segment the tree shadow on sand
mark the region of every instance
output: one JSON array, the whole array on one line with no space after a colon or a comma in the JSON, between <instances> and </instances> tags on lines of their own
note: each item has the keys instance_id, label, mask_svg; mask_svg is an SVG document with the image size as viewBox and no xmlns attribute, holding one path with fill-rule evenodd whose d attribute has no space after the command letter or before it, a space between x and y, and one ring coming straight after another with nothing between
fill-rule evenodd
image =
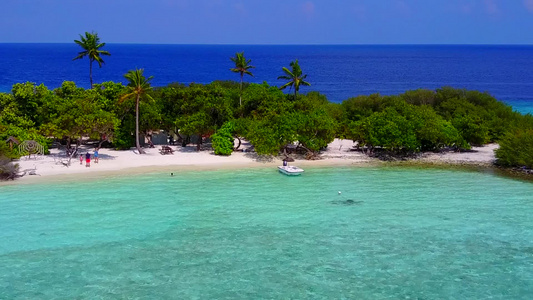
<instances>
[{"instance_id":1,"label":"tree shadow on sand","mask_svg":"<svg viewBox=\"0 0 533 300\"><path fill-rule=\"evenodd\" d=\"M245 152L244 156L257 162L268 163L266 162L271 162L275 161L277 157L270 155L259 155L255 152Z\"/></svg>"},{"instance_id":2,"label":"tree shadow on sand","mask_svg":"<svg viewBox=\"0 0 533 300\"><path fill-rule=\"evenodd\" d=\"M99 161L102 160L112 160L117 159L115 158L117 157L112 155L99 153L98 157Z\"/></svg>"},{"instance_id":3,"label":"tree shadow on sand","mask_svg":"<svg viewBox=\"0 0 533 300\"><path fill-rule=\"evenodd\" d=\"M212 150L210 146L204 146L203 144L198 152L197 147L195 144L194 146L176 147L177 149L177 151L184 153L197 153L205 151L210 151Z\"/></svg>"}]
</instances>

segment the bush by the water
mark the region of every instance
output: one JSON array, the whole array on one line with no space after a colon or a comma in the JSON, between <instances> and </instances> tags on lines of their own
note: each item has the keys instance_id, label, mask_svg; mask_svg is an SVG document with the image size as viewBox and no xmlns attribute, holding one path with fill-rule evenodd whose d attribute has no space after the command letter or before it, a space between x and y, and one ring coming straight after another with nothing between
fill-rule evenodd
<instances>
[{"instance_id":1,"label":"bush by the water","mask_svg":"<svg viewBox=\"0 0 533 300\"><path fill-rule=\"evenodd\" d=\"M504 166L527 167L525 168L533 169L533 129L518 129L514 131L507 133L499 142L500 149L496 150L497 163Z\"/></svg>"},{"instance_id":2,"label":"bush by the water","mask_svg":"<svg viewBox=\"0 0 533 300\"><path fill-rule=\"evenodd\" d=\"M413 90L397 96L382 96L378 94L350 98L342 103L343 111L342 123L343 135L350 138L371 149L378 147L384 149L395 152L414 152L436 150L446 147L452 147L458 149L468 149L473 145L480 145L490 142L496 142L518 122L525 117L520 114L512 111L511 107L503 103L486 93L444 87L435 91L423 90Z\"/></svg>"},{"instance_id":3,"label":"bush by the water","mask_svg":"<svg viewBox=\"0 0 533 300\"><path fill-rule=\"evenodd\" d=\"M212 143L213 149L216 155L230 155L233 151L234 143L234 139L232 134L233 130L233 124L230 122L226 122L216 133L211 136Z\"/></svg>"},{"instance_id":4,"label":"bush by the water","mask_svg":"<svg viewBox=\"0 0 533 300\"><path fill-rule=\"evenodd\" d=\"M0 180L13 180L16 178L19 171L19 168L18 164L14 164L10 159L4 156L0 156Z\"/></svg>"}]
</instances>

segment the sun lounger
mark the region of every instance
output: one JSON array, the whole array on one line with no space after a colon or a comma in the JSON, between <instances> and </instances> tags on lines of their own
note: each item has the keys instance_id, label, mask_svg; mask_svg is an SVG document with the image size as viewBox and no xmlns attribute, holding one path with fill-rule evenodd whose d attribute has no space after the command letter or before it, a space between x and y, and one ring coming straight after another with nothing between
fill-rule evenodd
<instances>
[{"instance_id":1,"label":"sun lounger","mask_svg":"<svg viewBox=\"0 0 533 300\"><path fill-rule=\"evenodd\" d=\"M168 146L162 146L160 150L160 154L164 155L169 154L173 154L174 151Z\"/></svg>"}]
</instances>

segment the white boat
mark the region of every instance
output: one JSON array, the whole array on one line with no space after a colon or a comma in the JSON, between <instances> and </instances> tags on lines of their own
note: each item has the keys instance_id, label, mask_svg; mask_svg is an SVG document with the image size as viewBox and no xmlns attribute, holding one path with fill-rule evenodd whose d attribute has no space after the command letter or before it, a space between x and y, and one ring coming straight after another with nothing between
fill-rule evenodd
<instances>
[{"instance_id":1,"label":"white boat","mask_svg":"<svg viewBox=\"0 0 533 300\"><path fill-rule=\"evenodd\" d=\"M297 175L301 175L304 171L304 170L298 167L294 166L278 166L278 170L282 173L286 175L294 176Z\"/></svg>"}]
</instances>

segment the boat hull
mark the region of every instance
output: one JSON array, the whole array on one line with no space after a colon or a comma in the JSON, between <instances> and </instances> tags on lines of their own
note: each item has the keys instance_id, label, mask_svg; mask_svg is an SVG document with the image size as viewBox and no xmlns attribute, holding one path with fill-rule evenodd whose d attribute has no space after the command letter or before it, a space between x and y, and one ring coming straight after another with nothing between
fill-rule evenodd
<instances>
[{"instance_id":1,"label":"boat hull","mask_svg":"<svg viewBox=\"0 0 533 300\"><path fill-rule=\"evenodd\" d=\"M278 169L280 173L290 176L296 176L301 175L304 171L303 169L293 166L278 166Z\"/></svg>"}]
</instances>

